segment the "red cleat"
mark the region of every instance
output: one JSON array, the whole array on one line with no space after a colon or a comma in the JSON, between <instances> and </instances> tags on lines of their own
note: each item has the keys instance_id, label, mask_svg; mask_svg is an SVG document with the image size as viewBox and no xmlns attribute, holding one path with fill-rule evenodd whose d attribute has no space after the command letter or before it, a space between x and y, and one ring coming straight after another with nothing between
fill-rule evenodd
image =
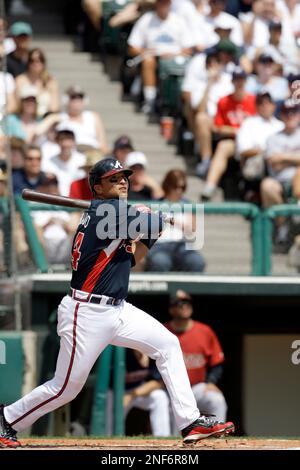
<instances>
[{"instance_id":1,"label":"red cleat","mask_svg":"<svg viewBox=\"0 0 300 470\"><path fill-rule=\"evenodd\" d=\"M220 437L224 435L233 433L235 431L235 427L233 423L229 422L223 423L214 418L204 416L200 416L197 420L190 425L182 430L183 443L194 443L202 439L207 438L211 436L216 437Z\"/></svg>"},{"instance_id":2,"label":"red cleat","mask_svg":"<svg viewBox=\"0 0 300 470\"><path fill-rule=\"evenodd\" d=\"M16 436L16 432L10 425L6 420L4 414L3 409L4 411L4 406L0 404L0 448L16 448L21 446L20 442L17 440Z\"/></svg>"}]
</instances>

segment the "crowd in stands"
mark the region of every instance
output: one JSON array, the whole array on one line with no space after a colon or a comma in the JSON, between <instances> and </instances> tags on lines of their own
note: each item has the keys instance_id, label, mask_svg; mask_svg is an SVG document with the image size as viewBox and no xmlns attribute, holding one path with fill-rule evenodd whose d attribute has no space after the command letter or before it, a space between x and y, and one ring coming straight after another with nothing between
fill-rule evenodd
<instances>
[{"instance_id":1,"label":"crowd in stands","mask_svg":"<svg viewBox=\"0 0 300 470\"><path fill-rule=\"evenodd\" d=\"M256 203L266 208L274 204L300 200L300 3L296 0L237 0L230 2L222 0L137 0L125 3L109 19L109 28L127 28L122 77L126 76L128 58L134 58L134 72L126 86L126 94L138 102L141 112L158 119L167 112L194 136L195 174L205 181L199 196L201 201L210 202L229 171L236 173L236 191L243 200ZM4 19L0 19L1 57L6 59L7 72L0 71L0 113L3 121L0 138L1 190L5 194L7 147L13 167L13 185L15 194L20 194L24 188L38 189L62 195L90 199L91 195L87 180L88 171L97 160L111 154L134 171L129 196L134 201L158 200L183 203L187 182L186 175L175 168L166 175L161 187L148 172L147 156L134 146L134 136L122 135L110 146L100 114L89 110L87 92L78 84L72 82L67 90L61 90L57 80L48 69L46 52L37 47L32 48L33 29L28 22L18 21L8 26ZM161 271L182 270L201 272L205 269L205 261L199 252L190 250L187 256L182 256L181 249L184 245L183 234L175 228L174 232L165 234L146 260L144 269ZM179 108L167 110L161 108L161 80L159 72L163 64L173 63L183 68ZM70 242L71 237L69 217L43 217L38 214L33 219L45 247L47 236ZM82 0L80 8L100 40L105 18L105 4L98 0ZM283 241L287 223L284 219L277 222L278 241ZM59 263L66 257L53 248L48 260Z\"/></svg>"}]
</instances>

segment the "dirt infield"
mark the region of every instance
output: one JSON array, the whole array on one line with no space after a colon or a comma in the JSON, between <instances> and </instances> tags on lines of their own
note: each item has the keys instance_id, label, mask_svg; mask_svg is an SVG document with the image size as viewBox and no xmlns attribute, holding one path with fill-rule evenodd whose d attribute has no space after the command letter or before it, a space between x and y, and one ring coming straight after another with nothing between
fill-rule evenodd
<instances>
[{"instance_id":1,"label":"dirt infield","mask_svg":"<svg viewBox=\"0 0 300 470\"><path fill-rule=\"evenodd\" d=\"M164 439L144 439L132 438L114 439L100 438L96 439L78 438L27 438L22 440L23 450L31 449L42 450L101 450L105 451L116 450L162 450L185 451L190 449L201 450L273 450L300 449L300 439L282 439L270 438L266 439L244 438L235 438L207 439L199 442L194 446L184 446L180 440Z\"/></svg>"}]
</instances>

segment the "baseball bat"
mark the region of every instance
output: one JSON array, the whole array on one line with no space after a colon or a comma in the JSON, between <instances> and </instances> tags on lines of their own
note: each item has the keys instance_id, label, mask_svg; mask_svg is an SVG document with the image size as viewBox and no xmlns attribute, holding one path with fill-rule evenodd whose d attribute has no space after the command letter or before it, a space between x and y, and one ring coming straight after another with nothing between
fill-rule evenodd
<instances>
[{"instance_id":1,"label":"baseball bat","mask_svg":"<svg viewBox=\"0 0 300 470\"><path fill-rule=\"evenodd\" d=\"M91 201L76 199L71 198L57 195L52 195L45 193L35 191L28 189L24 189L22 192L22 198L25 200L61 206L66 207L76 208L83 209L87 209L90 207ZM169 217L164 215L164 221L174 226L174 221L173 217Z\"/></svg>"},{"instance_id":2,"label":"baseball bat","mask_svg":"<svg viewBox=\"0 0 300 470\"><path fill-rule=\"evenodd\" d=\"M74 199L67 197L55 195L51 195L46 193L39 192L28 189L24 189L22 192L22 198L26 200L43 203L50 204L67 207L85 209L89 209L91 201L82 200L78 199Z\"/></svg>"}]
</instances>

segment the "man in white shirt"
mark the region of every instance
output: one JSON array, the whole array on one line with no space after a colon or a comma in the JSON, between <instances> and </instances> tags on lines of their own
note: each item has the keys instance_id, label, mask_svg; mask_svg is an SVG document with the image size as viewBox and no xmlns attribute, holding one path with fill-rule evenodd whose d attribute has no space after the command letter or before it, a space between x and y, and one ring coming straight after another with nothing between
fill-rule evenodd
<instances>
[{"instance_id":1,"label":"man in white shirt","mask_svg":"<svg viewBox=\"0 0 300 470\"><path fill-rule=\"evenodd\" d=\"M286 195L293 188L295 175L297 170L300 166L300 112L299 105L291 98L284 102L281 108L280 116L284 124L284 129L271 137L267 141L267 146L265 156L268 167L268 172L270 176L263 180L261 186L261 192L262 202L264 207L269 207L273 205L283 203Z\"/></svg>"},{"instance_id":2,"label":"man in white shirt","mask_svg":"<svg viewBox=\"0 0 300 470\"><path fill-rule=\"evenodd\" d=\"M232 15L225 12L225 0L209 0L209 4L210 10L209 14L205 18L205 24L212 26L212 39L216 44L220 38L214 30L222 25L223 29L225 24L231 30L230 35L230 40L239 47L243 46L244 41L242 29L241 25L239 20Z\"/></svg>"},{"instance_id":3,"label":"man in white shirt","mask_svg":"<svg viewBox=\"0 0 300 470\"><path fill-rule=\"evenodd\" d=\"M254 0L252 4L252 11L245 14L240 14L240 17L244 32L245 45L247 50L252 48L264 48L269 44L270 34L269 27L269 23L280 19L280 14L277 10L276 0ZM293 39L293 33L288 22L283 17L282 26L282 43L289 44Z\"/></svg>"},{"instance_id":4,"label":"man in white shirt","mask_svg":"<svg viewBox=\"0 0 300 470\"><path fill-rule=\"evenodd\" d=\"M265 166L264 163L264 154L266 150L267 142L268 138L285 128L283 122L274 117L275 108L276 106L269 93L263 93L256 96L256 105L257 115L245 119L240 128L237 134L236 144L237 156L240 161L243 175L246 180L260 180L264 175Z\"/></svg>"},{"instance_id":5,"label":"man in white shirt","mask_svg":"<svg viewBox=\"0 0 300 470\"><path fill-rule=\"evenodd\" d=\"M142 76L145 105L144 111L149 115L153 110L157 92L156 86L157 82L156 74L157 64L157 57L166 58L171 58L180 55L190 55L194 44L193 36L189 31L183 19L175 13L171 12L171 0L156 0L154 12L149 12L143 15L137 22L133 28L128 40L129 50L130 55L135 56L143 56L142 67Z\"/></svg>"},{"instance_id":6,"label":"man in white shirt","mask_svg":"<svg viewBox=\"0 0 300 470\"><path fill-rule=\"evenodd\" d=\"M217 106L219 99L233 92L233 86L230 74L223 71L223 66L220 61L219 54L214 52L207 55L206 64L207 78L194 83L194 87L191 92L190 104L195 113L194 128L195 137L202 157L201 163L197 167L197 174L202 177L206 176L212 155L212 142L213 120L216 114Z\"/></svg>"},{"instance_id":7,"label":"man in white shirt","mask_svg":"<svg viewBox=\"0 0 300 470\"><path fill-rule=\"evenodd\" d=\"M75 138L73 131L66 129L62 129L57 132L57 142L60 148L60 153L57 155L47 160L42 162L42 168L44 172L52 173L57 177L59 186L59 193L64 196L68 196L70 188L72 182L85 176L84 171L79 169L85 164L86 159L84 155L76 151Z\"/></svg>"}]
</instances>

